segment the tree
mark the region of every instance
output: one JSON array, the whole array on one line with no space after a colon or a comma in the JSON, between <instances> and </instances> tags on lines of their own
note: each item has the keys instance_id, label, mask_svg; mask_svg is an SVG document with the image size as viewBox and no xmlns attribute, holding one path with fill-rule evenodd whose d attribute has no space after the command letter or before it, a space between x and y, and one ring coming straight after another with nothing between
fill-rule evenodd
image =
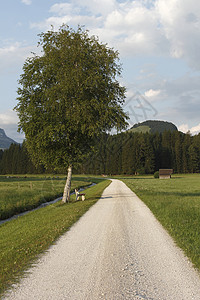
<instances>
[{"instance_id":1,"label":"tree","mask_svg":"<svg viewBox=\"0 0 200 300\"><path fill-rule=\"evenodd\" d=\"M182 135L179 131L175 132L174 136L175 140L174 147L175 153L176 169L177 173L181 173L183 168L182 151Z\"/></svg>"},{"instance_id":2,"label":"tree","mask_svg":"<svg viewBox=\"0 0 200 300\"><path fill-rule=\"evenodd\" d=\"M160 169L161 163L161 154L162 150L161 152L162 147L161 142L162 144L162 135L158 132L153 135L152 145L153 144L154 153L155 163L155 167L154 171L158 171Z\"/></svg>"},{"instance_id":3,"label":"tree","mask_svg":"<svg viewBox=\"0 0 200 300\"><path fill-rule=\"evenodd\" d=\"M155 169L155 159L154 150L152 144L153 136L151 134L147 133L146 135L145 133L145 140L146 144L145 147L145 163L144 167L145 169L145 173L148 174L153 173Z\"/></svg>"},{"instance_id":4,"label":"tree","mask_svg":"<svg viewBox=\"0 0 200 300\"><path fill-rule=\"evenodd\" d=\"M171 168L172 166L173 158L172 160L173 155L172 144L171 142L172 134L170 131L164 131L164 133L162 134L161 155L160 154L161 160L161 168Z\"/></svg>"},{"instance_id":5,"label":"tree","mask_svg":"<svg viewBox=\"0 0 200 300\"><path fill-rule=\"evenodd\" d=\"M70 28L65 24L56 32L52 30L45 33L41 33L39 44L42 49L41 56L35 55L25 61L23 68L23 73L20 78L19 82L21 86L18 89L18 103L15 108L18 113L19 119L19 131L25 132L27 148L35 164L39 164L43 163L46 168L50 166L58 170L61 166L69 170L63 196L63 202L69 201L71 181L72 167L81 162L87 153L91 150L94 137L114 127L120 130L126 127L126 121L127 117L121 107L124 102L125 96L125 88L120 85L116 78L121 74L121 66L118 61L119 57L118 52L111 49L105 44L100 43L97 37L89 37L88 31L79 26L76 31Z\"/></svg>"},{"instance_id":6,"label":"tree","mask_svg":"<svg viewBox=\"0 0 200 300\"><path fill-rule=\"evenodd\" d=\"M192 137L189 132L187 133L183 136L182 150L183 152L182 161L183 169L183 173L188 173L189 171L189 150L188 150L191 144L192 138Z\"/></svg>"}]
</instances>

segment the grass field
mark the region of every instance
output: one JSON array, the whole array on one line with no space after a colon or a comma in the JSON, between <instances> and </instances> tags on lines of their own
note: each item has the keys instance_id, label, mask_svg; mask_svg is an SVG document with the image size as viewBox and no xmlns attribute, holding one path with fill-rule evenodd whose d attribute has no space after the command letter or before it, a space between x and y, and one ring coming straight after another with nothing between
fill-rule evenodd
<instances>
[{"instance_id":1,"label":"grass field","mask_svg":"<svg viewBox=\"0 0 200 300\"><path fill-rule=\"evenodd\" d=\"M65 183L65 176L59 176L56 177L48 176L45 177L41 175L42 176L22 176L18 177L4 176L0 176L0 220L8 218L14 215L34 208L38 206L42 203L53 200L62 195ZM72 178L72 190L76 187L80 188L81 187L91 184L91 179L86 177L80 178L76 176Z\"/></svg>"},{"instance_id":2,"label":"grass field","mask_svg":"<svg viewBox=\"0 0 200 300\"><path fill-rule=\"evenodd\" d=\"M183 249L186 255L190 258L196 268L197 267L200 271L200 174L190 174L186 175L172 175L172 180L165 180L155 179L149 176L143 177L138 177L122 179L145 203L149 207L156 217L167 230L174 239L179 247Z\"/></svg>"},{"instance_id":3,"label":"grass field","mask_svg":"<svg viewBox=\"0 0 200 300\"><path fill-rule=\"evenodd\" d=\"M56 203L32 212L9 222L0 225L0 294L2 294L9 285L16 281L38 256L42 252L46 250L60 236L65 232L99 199L105 187L109 185L111 181L105 180L96 180L100 183L90 188L85 190L87 200L74 202L67 204L61 204L61 202ZM72 194L72 201L76 199Z\"/></svg>"}]
</instances>

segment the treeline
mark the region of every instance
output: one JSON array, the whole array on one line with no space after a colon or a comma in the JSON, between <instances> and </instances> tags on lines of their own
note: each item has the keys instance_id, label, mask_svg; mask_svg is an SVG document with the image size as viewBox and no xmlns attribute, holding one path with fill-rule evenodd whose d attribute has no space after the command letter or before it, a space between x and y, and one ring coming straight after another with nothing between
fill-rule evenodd
<instances>
[{"instance_id":1,"label":"treeline","mask_svg":"<svg viewBox=\"0 0 200 300\"><path fill-rule=\"evenodd\" d=\"M153 173L161 168L172 168L175 173L193 173L200 172L200 134L193 136L176 131L172 132L166 130L163 134L155 133L134 133L128 132L115 135L104 134L96 141L95 146L96 151L90 154L88 158L75 170L76 173L95 174L126 174L130 175L135 174L149 174ZM29 157L24 142L22 145L12 144L9 149L0 152L0 174L22 174L45 173L53 172L53 170L47 170L42 166L36 168L31 161ZM59 170L63 173L65 170Z\"/></svg>"},{"instance_id":2,"label":"treeline","mask_svg":"<svg viewBox=\"0 0 200 300\"><path fill-rule=\"evenodd\" d=\"M155 134L144 133L123 133L115 135L104 135L97 141L96 146L97 150L96 153L90 155L90 156L80 169L81 173L108 174L149 174L153 173L161 168L172 168L175 173L191 173L200 172L200 135L192 136L189 134L184 134L178 131L171 132L166 130L163 134L155 133Z\"/></svg>"},{"instance_id":3,"label":"treeline","mask_svg":"<svg viewBox=\"0 0 200 300\"><path fill-rule=\"evenodd\" d=\"M36 168L30 159L27 152L25 145L25 143L21 144L23 145L17 144L11 144L10 148L5 150L4 151L0 150L0 174L31 174L44 173L45 171L43 167Z\"/></svg>"}]
</instances>

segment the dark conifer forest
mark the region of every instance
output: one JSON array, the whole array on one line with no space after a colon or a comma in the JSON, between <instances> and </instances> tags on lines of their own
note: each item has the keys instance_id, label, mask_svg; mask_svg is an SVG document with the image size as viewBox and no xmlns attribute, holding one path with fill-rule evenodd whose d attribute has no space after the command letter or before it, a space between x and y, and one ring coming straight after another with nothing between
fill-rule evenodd
<instances>
[{"instance_id":1,"label":"dark conifer forest","mask_svg":"<svg viewBox=\"0 0 200 300\"><path fill-rule=\"evenodd\" d=\"M4 150L0 150L0 174L27 174L42 173L45 171L43 167L36 168L32 162L28 154L24 142L22 145L14 143L10 145L9 149Z\"/></svg>"},{"instance_id":2,"label":"dark conifer forest","mask_svg":"<svg viewBox=\"0 0 200 300\"><path fill-rule=\"evenodd\" d=\"M193 136L177 131L166 131L162 134L156 133L134 133L128 132L115 135L104 135L96 142L96 153L91 154L87 161L82 165L81 169L82 173L107 174L125 174L129 175L136 174L151 174L160 169L161 168L172 168L175 173L193 173L200 172L200 135Z\"/></svg>"},{"instance_id":3,"label":"dark conifer forest","mask_svg":"<svg viewBox=\"0 0 200 300\"><path fill-rule=\"evenodd\" d=\"M193 136L177 131L166 131L162 133L137 133L127 132L114 135L106 134L101 135L96 141L94 146L95 152L91 153L85 161L75 171L76 173L95 174L108 174L106 175L123 174L131 175L138 174L151 174L162 168L172 168L175 173L195 173L200 172L200 134ZM53 172L53 170L46 170L41 166L36 169L28 155L25 145L12 144L9 149L0 152L0 174L20 174ZM59 171L64 173L64 170Z\"/></svg>"}]
</instances>

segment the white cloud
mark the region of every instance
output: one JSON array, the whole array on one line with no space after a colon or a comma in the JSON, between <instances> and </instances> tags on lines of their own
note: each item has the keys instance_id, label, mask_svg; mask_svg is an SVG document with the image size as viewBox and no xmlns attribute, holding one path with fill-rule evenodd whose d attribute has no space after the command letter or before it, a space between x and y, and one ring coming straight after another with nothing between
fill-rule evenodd
<instances>
[{"instance_id":1,"label":"white cloud","mask_svg":"<svg viewBox=\"0 0 200 300\"><path fill-rule=\"evenodd\" d=\"M9 110L1 114L0 115L0 125L1 129L4 125L11 125L15 124L15 126L18 122L18 117L16 113L16 112L13 111L13 110Z\"/></svg>"},{"instance_id":2,"label":"white cloud","mask_svg":"<svg viewBox=\"0 0 200 300\"><path fill-rule=\"evenodd\" d=\"M145 92L145 97L146 97L150 98L158 96L161 92L161 90L155 90L151 89Z\"/></svg>"},{"instance_id":3,"label":"white cloud","mask_svg":"<svg viewBox=\"0 0 200 300\"><path fill-rule=\"evenodd\" d=\"M150 9L145 6L142 1L133 1L131 2L126 2L120 5L121 4L116 5L115 10L109 13L104 19L101 28L98 28L98 33L103 40L107 39L112 45L120 51L120 53L126 56L128 55L132 56L144 54L148 53L149 55L158 53L156 54L166 53L168 48L168 44L167 40L163 34L163 30L158 25L158 20L155 11L154 7Z\"/></svg>"},{"instance_id":4,"label":"white cloud","mask_svg":"<svg viewBox=\"0 0 200 300\"><path fill-rule=\"evenodd\" d=\"M21 0L22 3L27 5L31 5L32 4L32 0Z\"/></svg>"},{"instance_id":5,"label":"white cloud","mask_svg":"<svg viewBox=\"0 0 200 300\"><path fill-rule=\"evenodd\" d=\"M25 137L23 133L19 133L17 132L18 126L17 124L19 120L16 112L12 110L8 110L3 113L0 114L0 128L4 129L7 136L20 143L22 143Z\"/></svg>"},{"instance_id":6,"label":"white cloud","mask_svg":"<svg viewBox=\"0 0 200 300\"><path fill-rule=\"evenodd\" d=\"M185 1L179 0L169 0L141 1L141 0L118 2L117 0L102 0L100 6L97 0L73 0L61 3L55 3L50 9L51 17L41 22L32 24L32 27L36 27L46 30L51 24L56 28L65 23L71 26L84 25L94 34L98 35L103 42L105 42L119 50L121 54L126 55L128 54L132 56L144 54L153 55L171 55L172 57L185 59L189 65L200 71L200 2L196 0Z\"/></svg>"},{"instance_id":7,"label":"white cloud","mask_svg":"<svg viewBox=\"0 0 200 300\"><path fill-rule=\"evenodd\" d=\"M161 25L170 44L170 52L173 57L179 58L183 58L194 68L200 70L200 50L199 52L200 44L200 2L196 0L185 1L179 0L156 0L156 8L160 21Z\"/></svg>"},{"instance_id":8,"label":"white cloud","mask_svg":"<svg viewBox=\"0 0 200 300\"><path fill-rule=\"evenodd\" d=\"M101 40L116 48L125 55L129 54L132 55L144 53L166 52L167 45L167 41L163 35L162 30L158 25L158 21L154 8L150 9L143 5L143 2L139 1L119 3L115 0L104 0L99 7L96 0L90 1L86 0L82 1L77 0L67 3L56 3L49 9L53 16L39 23L32 23L30 27L35 28L35 27L47 30L52 24L56 29L65 22L71 26L84 25L89 29L91 33L99 36Z\"/></svg>"},{"instance_id":9,"label":"white cloud","mask_svg":"<svg viewBox=\"0 0 200 300\"><path fill-rule=\"evenodd\" d=\"M7 47L1 48L0 49L0 57L4 55L5 54L10 53L14 53L16 50L17 49L19 48L20 44L18 42L14 43L14 44Z\"/></svg>"},{"instance_id":10,"label":"white cloud","mask_svg":"<svg viewBox=\"0 0 200 300\"><path fill-rule=\"evenodd\" d=\"M193 135L195 135L199 133L200 133L200 122L199 124L193 127L189 128L188 124L183 124L178 127L178 130L183 132L185 133L189 132Z\"/></svg>"},{"instance_id":11,"label":"white cloud","mask_svg":"<svg viewBox=\"0 0 200 300\"><path fill-rule=\"evenodd\" d=\"M196 134L200 133L200 122L198 125L191 128L190 131L192 134Z\"/></svg>"},{"instance_id":12,"label":"white cloud","mask_svg":"<svg viewBox=\"0 0 200 300\"><path fill-rule=\"evenodd\" d=\"M187 133L189 131L189 127L188 124L183 124L179 126L178 125L178 130L184 133Z\"/></svg>"}]
</instances>

